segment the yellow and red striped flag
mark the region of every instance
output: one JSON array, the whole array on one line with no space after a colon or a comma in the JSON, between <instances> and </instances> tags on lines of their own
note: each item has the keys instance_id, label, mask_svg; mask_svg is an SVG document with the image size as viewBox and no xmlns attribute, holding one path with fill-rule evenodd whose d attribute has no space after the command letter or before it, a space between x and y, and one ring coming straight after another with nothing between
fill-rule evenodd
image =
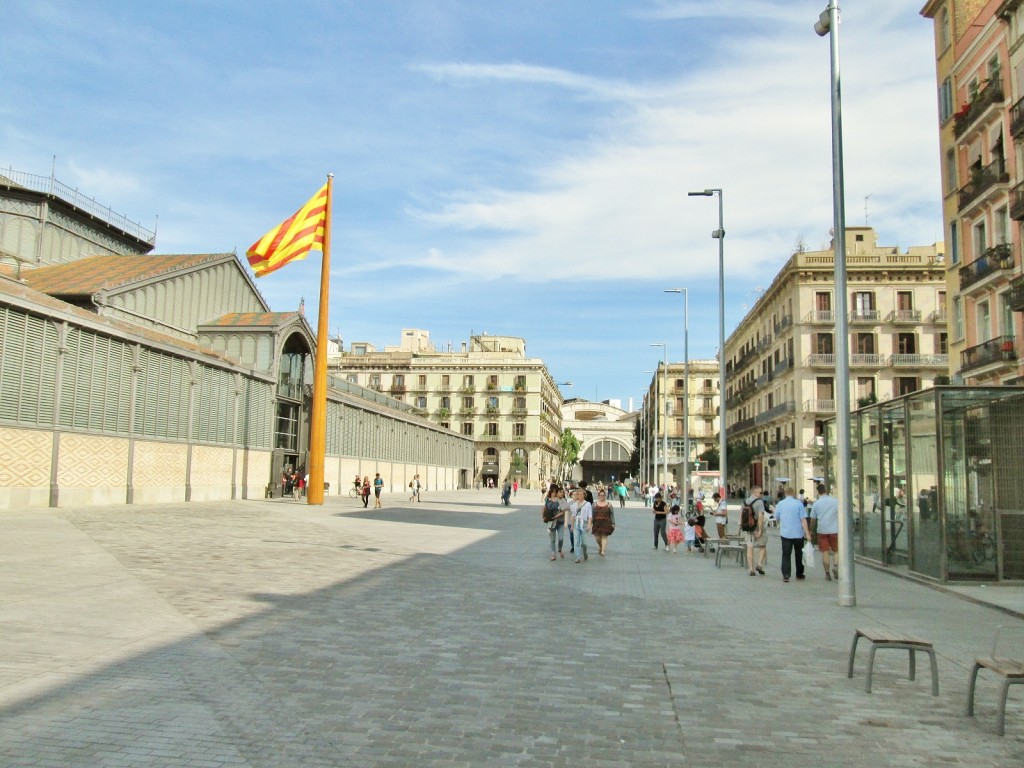
<instances>
[{"instance_id":1,"label":"yellow and red striped flag","mask_svg":"<svg viewBox=\"0 0 1024 768\"><path fill-rule=\"evenodd\" d=\"M303 207L279 225L268 232L247 250L248 261L256 277L261 277L278 269L293 260L304 259L311 250L323 249L325 225L327 218L328 187L326 183Z\"/></svg>"}]
</instances>

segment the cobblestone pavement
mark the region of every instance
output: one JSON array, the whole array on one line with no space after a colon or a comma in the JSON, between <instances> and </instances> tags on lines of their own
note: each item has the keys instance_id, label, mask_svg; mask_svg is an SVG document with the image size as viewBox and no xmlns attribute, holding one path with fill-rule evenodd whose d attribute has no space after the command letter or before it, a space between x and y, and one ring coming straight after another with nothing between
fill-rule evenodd
<instances>
[{"instance_id":1,"label":"cobblestone pavement","mask_svg":"<svg viewBox=\"0 0 1024 768\"><path fill-rule=\"evenodd\" d=\"M999 766L1024 765L1024 685L1011 689L1006 737L995 735L996 680L981 675L974 720L963 718L968 671L974 656L988 651L996 624L1024 633L1024 621L987 605L858 566L856 608L837 607L835 583L826 583L819 566L805 582L781 583L777 537L771 541L769 576L753 578L731 561L716 569L713 557L653 552L649 511L634 503L618 512L619 525L604 559L549 561L538 492L520 492L510 507L499 506L496 492L425 493L420 505L390 499L383 510L365 510L354 500L331 498L322 508L288 500L0 512L0 766L27 766L538 766ZM867 647L859 650L854 680L845 676L850 641L857 626L883 626L932 640L939 655L940 697L931 697L927 662L919 662L917 680L908 681L905 651L878 653L873 694L863 691Z\"/></svg>"}]
</instances>

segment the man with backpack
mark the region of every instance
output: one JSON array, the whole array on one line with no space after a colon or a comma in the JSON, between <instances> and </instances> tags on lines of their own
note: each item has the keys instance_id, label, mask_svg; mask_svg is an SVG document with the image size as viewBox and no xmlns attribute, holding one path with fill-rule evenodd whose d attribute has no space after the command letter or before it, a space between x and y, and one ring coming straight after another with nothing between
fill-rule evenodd
<instances>
[{"instance_id":1,"label":"man with backpack","mask_svg":"<svg viewBox=\"0 0 1024 768\"><path fill-rule=\"evenodd\" d=\"M749 575L753 576L756 574L765 575L764 567L767 557L766 544L765 507L760 486L755 485L750 490L750 495L744 499L740 517L740 529L746 544ZM758 557L755 561L755 552Z\"/></svg>"}]
</instances>

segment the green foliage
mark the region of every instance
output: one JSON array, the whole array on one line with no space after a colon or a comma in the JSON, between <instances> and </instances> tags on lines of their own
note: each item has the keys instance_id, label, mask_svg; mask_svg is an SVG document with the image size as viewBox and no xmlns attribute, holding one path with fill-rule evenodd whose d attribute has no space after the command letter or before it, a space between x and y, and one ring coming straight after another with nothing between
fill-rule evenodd
<instances>
[{"instance_id":1,"label":"green foliage","mask_svg":"<svg viewBox=\"0 0 1024 768\"><path fill-rule=\"evenodd\" d=\"M582 446L581 443L575 436L569 428L564 429L559 438L559 457L558 478L562 478L564 472L577 464L579 460L580 452Z\"/></svg>"}]
</instances>

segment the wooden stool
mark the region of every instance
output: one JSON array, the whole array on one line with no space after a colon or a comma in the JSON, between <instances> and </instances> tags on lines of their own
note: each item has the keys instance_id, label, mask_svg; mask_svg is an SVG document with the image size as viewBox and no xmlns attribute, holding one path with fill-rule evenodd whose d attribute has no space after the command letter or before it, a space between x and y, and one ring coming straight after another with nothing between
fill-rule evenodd
<instances>
[{"instance_id":1,"label":"wooden stool","mask_svg":"<svg viewBox=\"0 0 1024 768\"><path fill-rule=\"evenodd\" d=\"M1011 659L997 655L998 649L999 635L1004 626L1000 626L996 629L991 656L976 658L970 675L968 695L966 710L966 716L971 717L974 713L974 699L977 675L981 668L989 669L1003 678L997 718L997 732L1002 737L1005 732L1005 709L1009 685L1024 684L1024 661Z\"/></svg>"},{"instance_id":2,"label":"wooden stool","mask_svg":"<svg viewBox=\"0 0 1024 768\"><path fill-rule=\"evenodd\" d=\"M932 643L906 635L901 635L882 629L856 629L849 657L848 678L853 678L854 659L858 641L862 637L871 642L871 647L867 669L866 686L866 692L871 692L874 658L876 650L880 648L892 648L905 649L910 652L909 669L909 680L915 680L916 664L915 653L919 651L927 653L930 659L932 679L932 695L937 696L939 692L938 683L937 663Z\"/></svg>"}]
</instances>

